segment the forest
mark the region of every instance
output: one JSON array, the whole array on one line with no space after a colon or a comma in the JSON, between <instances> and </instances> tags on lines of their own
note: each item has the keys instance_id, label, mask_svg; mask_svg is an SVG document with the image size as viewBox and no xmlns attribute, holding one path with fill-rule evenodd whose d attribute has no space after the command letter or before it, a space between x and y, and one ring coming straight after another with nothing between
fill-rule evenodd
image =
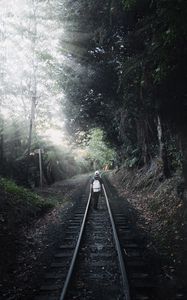
<instances>
[{"instance_id":1,"label":"forest","mask_svg":"<svg viewBox=\"0 0 187 300\"><path fill-rule=\"evenodd\" d=\"M5 204L6 196L13 192L19 200L23 197L33 198L33 203L39 203L40 209L32 208L31 218L38 216L43 208L45 212L54 207L51 201L44 203L40 196L31 196L30 192L41 188L46 189L57 181L68 179L75 175L92 172L96 169L112 170L111 174L114 178L115 183L129 199L133 198L138 209L149 219L153 219L159 227L159 231L165 231L164 237L159 235L153 221L148 220L156 243L163 246L167 235L168 240L166 247L171 259L178 255L185 264L187 223L187 67L187 2L182 0L17 0L0 0L0 184L1 207L0 218L2 229L6 218L6 210L14 205ZM145 197L145 205L139 202L140 197ZM24 217L20 217L19 223L25 222ZM172 247L172 238L176 241ZM23 186L24 192L18 188Z\"/></svg>"},{"instance_id":2,"label":"forest","mask_svg":"<svg viewBox=\"0 0 187 300\"><path fill-rule=\"evenodd\" d=\"M73 154L75 148L83 148L88 145L94 129L102 129L103 138L107 145L115 151L117 164L124 164L141 167L150 164L156 156L163 166L163 176L168 178L178 169L182 169L185 189L187 184L186 129L186 21L186 6L185 1L120 1L75 1L19 1L2 2L1 23L1 137L0 151L1 174L22 181L18 169L31 174L24 177L29 181L37 160L36 155L29 155L39 148L44 150L44 168L46 180L53 181L51 177L60 175L66 166L54 167L59 157L67 156L76 170ZM58 149L61 140L64 140L63 150ZM56 175L52 174L52 169L58 170Z\"/></svg>"}]
</instances>

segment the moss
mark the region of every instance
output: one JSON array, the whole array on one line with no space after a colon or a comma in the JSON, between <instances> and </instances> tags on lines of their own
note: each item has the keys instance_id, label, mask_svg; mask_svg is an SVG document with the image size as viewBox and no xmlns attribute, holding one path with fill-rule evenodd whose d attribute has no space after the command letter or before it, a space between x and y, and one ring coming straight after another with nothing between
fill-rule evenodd
<instances>
[{"instance_id":1,"label":"moss","mask_svg":"<svg viewBox=\"0 0 187 300\"><path fill-rule=\"evenodd\" d=\"M10 180L1 177L0 182L1 199L0 206L2 214L2 218L6 221L7 224L12 224L29 223L30 221L54 207L54 204L52 200L44 200L43 198L27 189L20 186L16 185L16 183Z\"/></svg>"}]
</instances>

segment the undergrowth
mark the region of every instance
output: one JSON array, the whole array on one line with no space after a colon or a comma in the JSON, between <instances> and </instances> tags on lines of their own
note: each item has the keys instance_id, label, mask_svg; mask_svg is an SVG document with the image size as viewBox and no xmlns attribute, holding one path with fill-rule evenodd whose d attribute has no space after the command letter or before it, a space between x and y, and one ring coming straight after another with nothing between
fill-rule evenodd
<instances>
[{"instance_id":1,"label":"undergrowth","mask_svg":"<svg viewBox=\"0 0 187 300\"><path fill-rule=\"evenodd\" d=\"M0 219L1 223L13 224L28 223L34 218L38 216L52 208L53 208L54 204L49 200L44 200L43 198L27 189L19 186L14 182L5 178L0 178L0 193L1 197L0 208L1 208Z\"/></svg>"},{"instance_id":2,"label":"undergrowth","mask_svg":"<svg viewBox=\"0 0 187 300\"><path fill-rule=\"evenodd\" d=\"M151 168L135 170L125 168L121 168L118 172L111 175L112 180L120 191L120 195L126 198L131 205L135 208L143 221L145 230L149 232L152 237L152 240L155 244L159 253L163 253L172 264L181 263L183 252L180 250L184 248L184 205L182 197L178 191L181 181L181 174L175 174L169 179L164 178L160 168L155 161Z\"/></svg>"}]
</instances>

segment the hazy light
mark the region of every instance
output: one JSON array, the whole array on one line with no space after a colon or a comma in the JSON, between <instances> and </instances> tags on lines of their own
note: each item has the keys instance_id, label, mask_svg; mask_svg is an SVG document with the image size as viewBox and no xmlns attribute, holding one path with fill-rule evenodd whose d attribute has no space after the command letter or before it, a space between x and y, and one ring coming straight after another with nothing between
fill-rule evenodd
<instances>
[{"instance_id":1,"label":"hazy light","mask_svg":"<svg viewBox=\"0 0 187 300\"><path fill-rule=\"evenodd\" d=\"M1 111L0 109L1 114L5 119L10 117L10 113L11 114L9 109L4 107L1 107Z\"/></svg>"},{"instance_id":2,"label":"hazy light","mask_svg":"<svg viewBox=\"0 0 187 300\"><path fill-rule=\"evenodd\" d=\"M65 137L64 132L58 129L56 129L50 128L45 131L45 137L43 137L49 141L51 141L54 145L61 146L68 146L68 142L66 138Z\"/></svg>"},{"instance_id":3,"label":"hazy light","mask_svg":"<svg viewBox=\"0 0 187 300\"><path fill-rule=\"evenodd\" d=\"M74 152L73 150L76 159L81 160L79 159L84 159L88 157L88 153L87 149L77 148L75 150L74 148Z\"/></svg>"},{"instance_id":4,"label":"hazy light","mask_svg":"<svg viewBox=\"0 0 187 300\"><path fill-rule=\"evenodd\" d=\"M37 81L37 103L33 128L45 141L50 141L52 144L69 148L69 137L66 132L64 122L65 118L62 112L62 103L66 101L66 93L58 90L56 79L57 75L67 66L75 72L77 78L82 74L88 74L89 70L85 66L78 63L76 57L80 57L84 52L82 48L78 49L77 43L77 39L83 42L87 40L87 34L83 33L78 34L69 32L61 25L60 28L57 18L46 20L46 10L50 1L7 0L0 0L0 31L4 32L1 38L0 58L4 75L3 82L0 82L0 92L5 96L2 101L0 112L4 118L12 120L16 117L27 121L28 127L30 117L32 94L34 84L33 73L34 66L36 67L35 74ZM34 21L35 20L37 24L37 42L35 46L35 53L33 53L33 40L25 28L32 32L35 26ZM33 14L33 4L36 9L36 19L32 18ZM80 150L75 155L82 156L86 155ZM50 67L53 73L49 76ZM67 70L65 76L69 76ZM6 56L6 60L2 58ZM22 33L21 29L24 29Z\"/></svg>"}]
</instances>

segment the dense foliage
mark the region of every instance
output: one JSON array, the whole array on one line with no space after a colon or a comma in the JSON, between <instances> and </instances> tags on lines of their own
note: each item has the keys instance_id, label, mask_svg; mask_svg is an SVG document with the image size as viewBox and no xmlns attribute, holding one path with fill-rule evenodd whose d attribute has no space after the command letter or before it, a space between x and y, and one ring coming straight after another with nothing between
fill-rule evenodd
<instances>
[{"instance_id":1,"label":"dense foliage","mask_svg":"<svg viewBox=\"0 0 187 300\"><path fill-rule=\"evenodd\" d=\"M120 167L115 174L119 190L141 213L141 217L147 219L146 226L151 222L156 237L164 248L168 248L168 240L179 262L183 264L187 229L187 74L187 0L21 0L1 0L0 27L0 211L0 221L2 253L5 267L10 264L17 253L14 248L19 227L31 224L36 218L53 207L50 201L45 201L40 197L4 178L13 178L17 183L31 187L48 185L78 173L92 171L99 168L107 169L116 166ZM11 259L3 254L7 252L7 244L13 253ZM65 191L57 186L59 198ZM165 277L175 280L171 271L171 276L166 273ZM172 261L176 260L172 253ZM178 249L182 255L178 255Z\"/></svg>"},{"instance_id":2,"label":"dense foliage","mask_svg":"<svg viewBox=\"0 0 187 300\"><path fill-rule=\"evenodd\" d=\"M83 1L75 2L73 18L78 19L79 28L78 32L84 39L79 38L75 46L85 50L82 55L75 58L81 65L83 69L79 69L80 74L74 69L70 71L73 82L66 89L66 94L69 101L66 105L66 112L72 120L68 125L73 131L86 130L95 126L99 126L104 129L106 138L116 147L120 162L129 161L129 165L137 164L141 166L150 163L155 156L159 158L163 165L163 172L166 177L170 176L172 172L183 165L184 174L186 178L186 132L186 74L185 70L187 55L186 50L187 27L185 19L187 14L187 6L185 1L167 1L163 0L155 1L146 0L142 1L134 0L116 1L89 1L89 6ZM78 74L80 81L74 80ZM89 19L86 28L84 23ZM86 13L83 18L82 12ZM73 38L70 42L74 44Z\"/></svg>"},{"instance_id":3,"label":"dense foliage","mask_svg":"<svg viewBox=\"0 0 187 300\"><path fill-rule=\"evenodd\" d=\"M163 167L164 176L169 177L174 171L182 166L186 183L187 181L186 96L186 71L187 49L186 45L187 31L186 19L187 11L187 5L185 0L160 0L156 1L146 0L106 0L102 1L92 0L62 0L58 1L20 0L15 5L12 0L9 5L3 1L5 8L1 25L1 41L2 45L0 58L2 67L1 86L0 162L6 172L15 161L25 157L25 168L28 174L28 154L44 144L43 138L46 143L44 148L48 148L50 137L45 138L51 127L59 132L63 131L65 122L67 132L73 137L71 141L81 143L82 132L88 132L96 127L104 131L105 140L111 144L117 152L119 163L124 163L128 166L150 164L154 157L158 157ZM57 168L59 159L56 158L54 164ZM55 132L50 133L54 140ZM53 158L57 157L54 150ZM7 121L10 116L12 121ZM61 160L66 160L66 156Z\"/></svg>"},{"instance_id":4,"label":"dense foliage","mask_svg":"<svg viewBox=\"0 0 187 300\"><path fill-rule=\"evenodd\" d=\"M102 130L98 128L90 130L88 137L87 135L88 140L87 151L87 159L91 161L92 163L92 168L93 170L100 169L100 168L107 169L113 167L113 162L116 158L115 151L107 145L105 141L104 140L104 135Z\"/></svg>"},{"instance_id":5,"label":"dense foliage","mask_svg":"<svg viewBox=\"0 0 187 300\"><path fill-rule=\"evenodd\" d=\"M64 56L59 48L59 40L62 38L63 30L59 16L60 9L58 1L22 0L15 1L11 0L9 2L1 0L0 37L1 46L0 55L1 72L0 70L0 175L10 177L15 179L20 183L38 186L40 181L39 176L39 160L38 149L41 149L42 156L43 178L43 183L50 183L73 175L82 170L78 161L75 161L72 146L64 128L64 116L62 112L61 102L64 97L63 90L58 88L58 75L61 74L61 65L64 60Z\"/></svg>"}]
</instances>

